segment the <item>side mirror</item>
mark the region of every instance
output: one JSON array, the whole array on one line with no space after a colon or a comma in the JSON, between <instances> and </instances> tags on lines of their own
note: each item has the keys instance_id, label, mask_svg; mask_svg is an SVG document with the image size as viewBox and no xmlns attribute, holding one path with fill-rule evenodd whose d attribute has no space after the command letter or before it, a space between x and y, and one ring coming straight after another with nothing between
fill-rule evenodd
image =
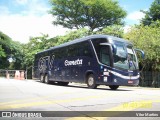
<instances>
[{"instance_id":1,"label":"side mirror","mask_svg":"<svg viewBox=\"0 0 160 120\"><path fill-rule=\"evenodd\" d=\"M117 46L113 44L112 46L113 54L116 54L117 52Z\"/></svg>"},{"instance_id":2,"label":"side mirror","mask_svg":"<svg viewBox=\"0 0 160 120\"><path fill-rule=\"evenodd\" d=\"M142 60L143 59L145 58L145 54L144 51L143 51L139 49L134 49L135 51L141 53Z\"/></svg>"}]
</instances>

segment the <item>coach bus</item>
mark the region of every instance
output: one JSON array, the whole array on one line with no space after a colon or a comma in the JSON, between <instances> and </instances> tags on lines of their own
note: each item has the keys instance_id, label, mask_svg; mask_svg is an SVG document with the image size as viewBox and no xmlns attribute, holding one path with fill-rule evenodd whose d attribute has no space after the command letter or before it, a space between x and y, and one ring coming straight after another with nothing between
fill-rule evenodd
<instances>
[{"instance_id":1,"label":"coach bus","mask_svg":"<svg viewBox=\"0 0 160 120\"><path fill-rule=\"evenodd\" d=\"M132 43L126 40L116 37L105 35L92 35L83 38L74 40L51 48L44 51L40 52L35 55L35 58L33 70L33 78L38 79L42 82L49 84L51 82L56 82L57 84L65 86L69 84L69 82L73 82L86 83L89 88L95 88L99 85L105 85L110 87L110 89L115 90L120 86L130 86L138 85L140 76L139 71L138 62L135 50L133 47ZM143 57L144 55L143 51L137 49L141 54Z\"/></svg>"}]
</instances>

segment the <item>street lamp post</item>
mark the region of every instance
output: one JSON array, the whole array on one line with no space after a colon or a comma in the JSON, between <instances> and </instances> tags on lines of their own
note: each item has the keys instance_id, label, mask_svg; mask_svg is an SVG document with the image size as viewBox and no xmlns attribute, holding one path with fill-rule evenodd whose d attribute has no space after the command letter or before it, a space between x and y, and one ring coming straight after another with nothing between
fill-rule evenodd
<instances>
[{"instance_id":1,"label":"street lamp post","mask_svg":"<svg viewBox=\"0 0 160 120\"><path fill-rule=\"evenodd\" d=\"M9 69L10 67L12 62L15 62L15 59L11 56L7 59L9 62ZM8 70L7 68L6 75L7 79L11 78L10 77Z\"/></svg>"}]
</instances>

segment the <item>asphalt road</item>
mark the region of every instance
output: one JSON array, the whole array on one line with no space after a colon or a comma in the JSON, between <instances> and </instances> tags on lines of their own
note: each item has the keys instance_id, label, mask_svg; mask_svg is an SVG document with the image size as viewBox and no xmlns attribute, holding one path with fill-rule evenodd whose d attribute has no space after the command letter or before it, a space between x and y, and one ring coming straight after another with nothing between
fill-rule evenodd
<instances>
[{"instance_id":1,"label":"asphalt road","mask_svg":"<svg viewBox=\"0 0 160 120\"><path fill-rule=\"evenodd\" d=\"M120 87L115 91L110 89L106 86L100 86L96 89L88 89L85 84L71 83L67 86L59 86L57 85L40 83L39 81L31 80L16 80L10 79L0 78L0 117L1 120L5 120L11 119L9 120L26 119L42 119L40 120L47 119L55 119L60 120L58 119L73 120L77 119L84 120L82 119L89 120L101 119L118 120L116 119L122 120L122 119L126 120L130 119L131 120L139 119L150 120L156 120L160 119L160 88L153 88L131 87L125 87L127 86Z\"/></svg>"}]
</instances>

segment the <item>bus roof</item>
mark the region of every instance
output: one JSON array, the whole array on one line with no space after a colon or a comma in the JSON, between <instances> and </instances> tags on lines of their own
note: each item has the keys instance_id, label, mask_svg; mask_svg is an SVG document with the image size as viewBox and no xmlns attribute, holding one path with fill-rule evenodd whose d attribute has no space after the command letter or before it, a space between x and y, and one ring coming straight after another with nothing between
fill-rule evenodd
<instances>
[{"instance_id":1,"label":"bus roof","mask_svg":"<svg viewBox=\"0 0 160 120\"><path fill-rule=\"evenodd\" d=\"M49 48L49 49L39 52L40 53L41 53L52 50L60 48L71 45L77 43L89 40L90 39L103 38L107 38L110 42L110 40L114 40L123 42L127 44L132 44L132 43L128 41L121 38L116 37L108 35L104 35L101 34L97 35L92 35L77 39L67 42L57 46Z\"/></svg>"}]
</instances>

